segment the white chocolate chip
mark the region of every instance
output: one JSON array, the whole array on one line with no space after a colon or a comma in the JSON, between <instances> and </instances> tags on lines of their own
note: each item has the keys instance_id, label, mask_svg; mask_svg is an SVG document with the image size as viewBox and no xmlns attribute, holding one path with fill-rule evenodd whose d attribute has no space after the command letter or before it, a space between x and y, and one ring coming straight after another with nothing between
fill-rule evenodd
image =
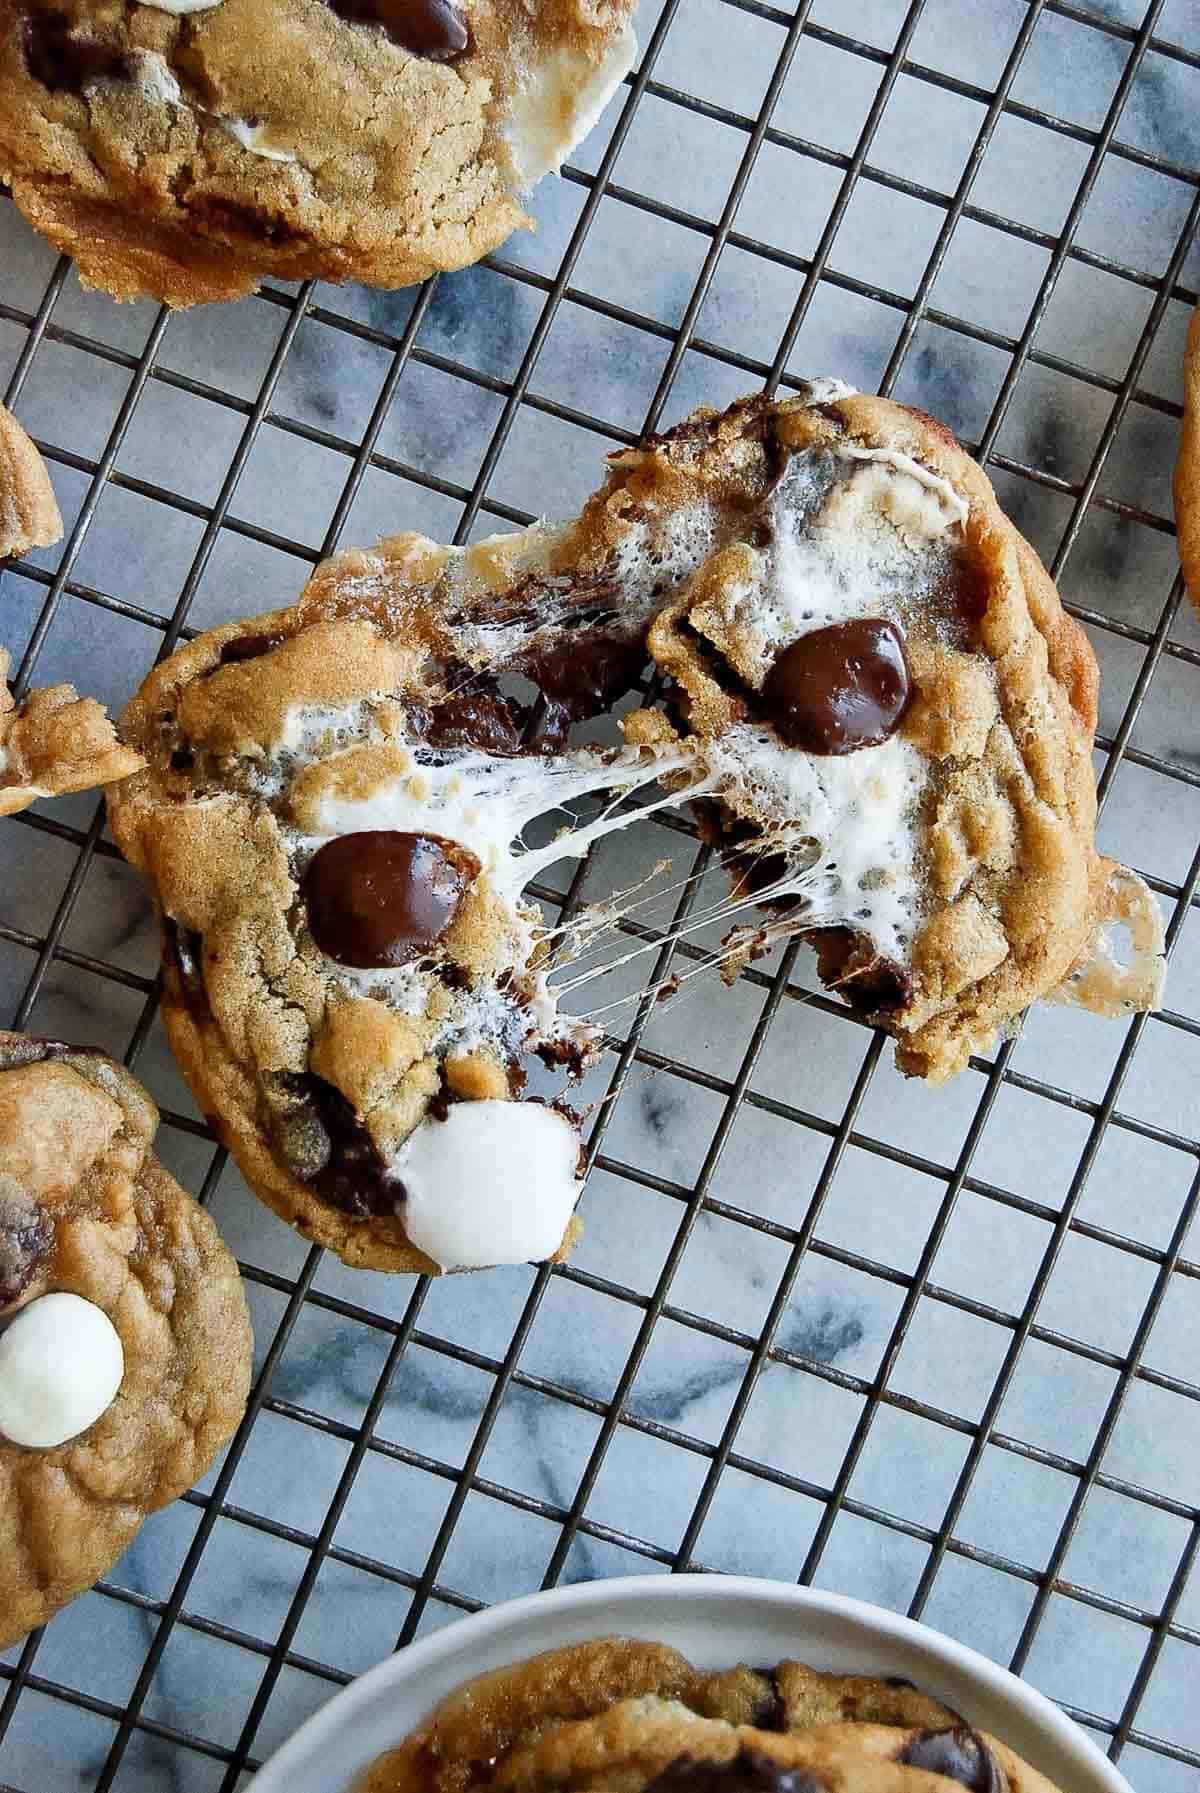
<instances>
[{"instance_id":1,"label":"white chocolate chip","mask_svg":"<svg viewBox=\"0 0 1200 1793\"><path fill-rule=\"evenodd\" d=\"M580 1189L576 1174L579 1140L570 1122L555 1110L537 1103L487 1099L453 1104L445 1120L426 1118L400 1149L391 1167L404 1183L407 1198L400 1210L408 1238L444 1269L538 1261L552 1256L560 1245Z\"/></svg>"},{"instance_id":2,"label":"white chocolate chip","mask_svg":"<svg viewBox=\"0 0 1200 1793\"><path fill-rule=\"evenodd\" d=\"M0 1339L0 1434L15 1444L37 1448L54 1448L88 1429L108 1410L120 1387L125 1372L122 1341L104 1310L75 1294L60 1292L39 1297L19 1312Z\"/></svg>"}]
</instances>

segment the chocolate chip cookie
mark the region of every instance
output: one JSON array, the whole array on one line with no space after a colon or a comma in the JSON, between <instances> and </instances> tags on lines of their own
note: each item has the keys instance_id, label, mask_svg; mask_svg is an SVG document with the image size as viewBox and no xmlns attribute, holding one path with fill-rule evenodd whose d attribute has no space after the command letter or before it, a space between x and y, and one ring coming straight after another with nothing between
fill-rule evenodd
<instances>
[{"instance_id":1,"label":"chocolate chip cookie","mask_svg":"<svg viewBox=\"0 0 1200 1793\"><path fill-rule=\"evenodd\" d=\"M109 783L139 768L143 759L120 743L100 704L91 699L80 699L74 687L66 683L29 693L18 707L6 685L11 656L0 646L0 816L24 809L36 799ZM5 560L57 542L62 532L62 521L45 466L35 446L14 417L0 405L0 580Z\"/></svg>"},{"instance_id":2,"label":"chocolate chip cookie","mask_svg":"<svg viewBox=\"0 0 1200 1793\"><path fill-rule=\"evenodd\" d=\"M1193 314L1188 334L1184 362L1183 405L1180 445L1174 481L1174 502L1180 558L1189 593L1194 603L1200 608L1200 310L1199 306Z\"/></svg>"},{"instance_id":3,"label":"chocolate chip cookie","mask_svg":"<svg viewBox=\"0 0 1200 1793\"><path fill-rule=\"evenodd\" d=\"M553 1651L476 1679L442 1702L423 1725L372 1767L360 1782L360 1793L464 1793L478 1787L626 1793L672 1789L700 1793L949 1793L954 1783L977 1793L1056 1793L1051 1783L997 1739L973 1729L956 1713L900 1679L825 1674L792 1660L768 1670L699 1671L673 1649L632 1639L608 1638Z\"/></svg>"},{"instance_id":4,"label":"chocolate chip cookie","mask_svg":"<svg viewBox=\"0 0 1200 1793\"><path fill-rule=\"evenodd\" d=\"M148 1095L129 1073L100 1053L0 1032L0 1645L11 1643L101 1576L128 1547L147 1515L178 1496L204 1473L241 1418L248 1392L252 1339L239 1272L207 1213L175 1183L149 1152L159 1117Z\"/></svg>"},{"instance_id":5,"label":"chocolate chip cookie","mask_svg":"<svg viewBox=\"0 0 1200 1793\"><path fill-rule=\"evenodd\" d=\"M730 870L730 896L706 915L734 921L723 955L731 968L793 932L812 938L826 983L893 1031L902 1068L936 1080L957 1071L1034 997L1057 992L1122 1013L1157 999L1162 935L1150 893L1094 851L1095 660L1033 553L1000 512L985 477L933 420L826 383L791 401L749 400L613 457L608 480L575 520L452 549L406 534L321 565L296 607L203 634L153 671L123 721L149 766L110 795L112 829L125 855L150 878L163 920L166 1024L189 1082L263 1200L351 1263L396 1269L468 1267L565 1250L576 1183L569 1116L520 1099L528 1053L578 1070L604 1041L598 1020L564 1014L612 943L619 901L554 930L524 892L541 869L660 809L694 806ZM624 716L624 747L580 746L577 736L638 685L649 658L661 676L661 698ZM1130 923L1135 961L1123 965L1106 944L1110 921Z\"/></svg>"},{"instance_id":6,"label":"chocolate chip cookie","mask_svg":"<svg viewBox=\"0 0 1200 1793\"><path fill-rule=\"evenodd\" d=\"M519 198L589 130L634 58L629 0L282 0L6 0L0 8L0 176L30 222L75 259L83 281L124 300L149 295L176 307L246 295L266 277L352 279L396 287L474 262L527 222Z\"/></svg>"}]
</instances>

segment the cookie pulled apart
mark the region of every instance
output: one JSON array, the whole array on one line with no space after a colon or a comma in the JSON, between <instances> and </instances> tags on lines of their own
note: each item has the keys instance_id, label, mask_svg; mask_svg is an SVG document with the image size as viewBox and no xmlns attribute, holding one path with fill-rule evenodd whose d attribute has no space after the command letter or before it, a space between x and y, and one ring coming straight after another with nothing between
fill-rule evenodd
<instances>
[{"instance_id":1,"label":"cookie pulled apart","mask_svg":"<svg viewBox=\"0 0 1200 1793\"><path fill-rule=\"evenodd\" d=\"M478 1788L600 1793L952 1793L955 1785L979 1793L1057 1793L1052 1783L996 1738L974 1729L952 1710L900 1678L826 1674L791 1660L770 1669L699 1670L669 1646L622 1638L605 1638L553 1651L474 1679L442 1702L416 1732L375 1763L357 1785L357 1793L466 1793Z\"/></svg>"},{"instance_id":2,"label":"cookie pulled apart","mask_svg":"<svg viewBox=\"0 0 1200 1793\"><path fill-rule=\"evenodd\" d=\"M248 1393L252 1340L239 1272L208 1214L176 1184L149 1152L159 1117L148 1095L127 1071L98 1052L0 1032L0 1542L0 1646L8 1645L106 1572L128 1547L148 1514L180 1495L205 1472L240 1420Z\"/></svg>"},{"instance_id":3,"label":"cookie pulled apart","mask_svg":"<svg viewBox=\"0 0 1200 1793\"><path fill-rule=\"evenodd\" d=\"M280 1213L354 1264L427 1270L550 1256L567 1247L577 1183L571 1117L521 1097L528 1053L577 1069L600 1047L600 1029L559 1012L556 970L570 937L549 928L525 889L543 868L665 808L693 808L729 871L729 967L796 932L813 940L825 982L893 1032L902 1069L938 1081L990 1046L1033 997L1060 994L1120 1014L1157 1000L1162 936L1150 893L1094 851L1095 660L1034 554L1001 513L985 477L933 420L825 381L792 401L749 400L613 457L607 481L575 520L452 549L406 535L325 562L295 607L206 633L154 670L124 719L149 765L109 799L120 847L150 877L164 921L166 1025L191 1084L257 1192ZM623 717L624 746L578 745L578 734L638 685L649 660L656 696ZM572 924L594 950L612 909ZM1120 925L1134 938L1128 964L1110 937Z\"/></svg>"}]
</instances>

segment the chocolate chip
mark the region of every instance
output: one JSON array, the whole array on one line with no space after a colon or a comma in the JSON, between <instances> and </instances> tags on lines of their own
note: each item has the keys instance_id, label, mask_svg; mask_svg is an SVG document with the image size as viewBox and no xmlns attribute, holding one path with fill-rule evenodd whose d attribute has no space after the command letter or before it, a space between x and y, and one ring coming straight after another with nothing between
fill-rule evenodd
<instances>
[{"instance_id":1,"label":"chocolate chip","mask_svg":"<svg viewBox=\"0 0 1200 1793\"><path fill-rule=\"evenodd\" d=\"M940 1730L925 1730L917 1733L896 1758L898 1763L943 1776L958 1783L973 1793L1008 1793L1007 1776L981 1738L967 1726Z\"/></svg>"},{"instance_id":2,"label":"chocolate chip","mask_svg":"<svg viewBox=\"0 0 1200 1793\"><path fill-rule=\"evenodd\" d=\"M48 90L81 93L90 82L104 78L129 76L129 62L124 50L113 41L91 36L76 27L72 18L57 12L33 12L25 18L23 27L25 60L31 76Z\"/></svg>"},{"instance_id":3,"label":"chocolate chip","mask_svg":"<svg viewBox=\"0 0 1200 1793\"><path fill-rule=\"evenodd\" d=\"M764 682L762 697L769 719L788 745L816 754L841 755L887 740L896 729L911 699L911 683L900 629L885 619L857 619L811 631L780 653Z\"/></svg>"},{"instance_id":4,"label":"chocolate chip","mask_svg":"<svg viewBox=\"0 0 1200 1793\"><path fill-rule=\"evenodd\" d=\"M224 665L242 662L260 657L272 651L286 639L284 635L272 633L256 633L233 637L222 645L219 655L219 664Z\"/></svg>"},{"instance_id":5,"label":"chocolate chip","mask_svg":"<svg viewBox=\"0 0 1200 1793\"><path fill-rule=\"evenodd\" d=\"M636 682L646 662L646 651L641 641L615 641L599 634L570 637L528 656L523 667L545 697L571 720L587 720L607 712Z\"/></svg>"},{"instance_id":6,"label":"chocolate chip","mask_svg":"<svg viewBox=\"0 0 1200 1793\"><path fill-rule=\"evenodd\" d=\"M648 1793L678 1789L680 1793L760 1793L828 1793L828 1783L808 1769L786 1767L757 1750L744 1748L734 1760L724 1763L706 1762L684 1755L674 1761L648 1785Z\"/></svg>"},{"instance_id":7,"label":"chocolate chip","mask_svg":"<svg viewBox=\"0 0 1200 1793\"><path fill-rule=\"evenodd\" d=\"M400 47L427 60L442 63L455 62L470 49L471 37L467 19L452 0L326 0L333 11L346 22L380 24L389 38Z\"/></svg>"},{"instance_id":8,"label":"chocolate chip","mask_svg":"<svg viewBox=\"0 0 1200 1793\"><path fill-rule=\"evenodd\" d=\"M302 883L309 929L320 950L341 964L362 968L396 967L422 954L442 939L452 925L466 890L481 868L475 855L457 843L437 836L395 831L364 831L330 840L310 861Z\"/></svg>"},{"instance_id":9,"label":"chocolate chip","mask_svg":"<svg viewBox=\"0 0 1200 1793\"><path fill-rule=\"evenodd\" d=\"M294 1175L313 1186L322 1198L355 1218L393 1214L404 1197L403 1183L391 1173L357 1110L331 1083L312 1072L300 1074L277 1073L265 1091L272 1112L271 1131L278 1150Z\"/></svg>"},{"instance_id":10,"label":"chocolate chip","mask_svg":"<svg viewBox=\"0 0 1200 1793\"><path fill-rule=\"evenodd\" d=\"M54 1229L52 1220L27 1192L10 1179L0 1178L0 1309L11 1304L24 1292L53 1247Z\"/></svg>"},{"instance_id":11,"label":"chocolate chip","mask_svg":"<svg viewBox=\"0 0 1200 1793\"><path fill-rule=\"evenodd\" d=\"M512 700L502 696L490 682L482 688L462 692L437 705L430 714L424 737L430 745L439 748L473 748L500 756L513 756L523 752L524 709Z\"/></svg>"}]
</instances>

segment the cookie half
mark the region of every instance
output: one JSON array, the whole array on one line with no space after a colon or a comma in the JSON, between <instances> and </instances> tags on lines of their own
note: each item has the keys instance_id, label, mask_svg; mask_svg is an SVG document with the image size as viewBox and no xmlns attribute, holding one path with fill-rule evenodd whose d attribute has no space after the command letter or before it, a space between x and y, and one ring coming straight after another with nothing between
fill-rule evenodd
<instances>
[{"instance_id":1,"label":"cookie half","mask_svg":"<svg viewBox=\"0 0 1200 1793\"><path fill-rule=\"evenodd\" d=\"M452 549L409 534L320 566L297 606L202 635L153 671L123 721L149 766L110 797L112 829L124 853L150 878L163 919L166 1026L192 1087L263 1200L351 1263L397 1269L464 1267L565 1250L575 1186L566 1116L520 1100L528 1054L578 1070L602 1045L603 1026L561 1012L616 950L616 902L553 930L523 892L540 869L659 809L695 806L730 870L730 895L702 918L731 920L730 967L792 932L813 937L828 985L894 1032L903 1069L938 1080L961 1068L1036 996L1055 993L1123 1013L1157 999L1162 932L1149 891L1094 850L1095 661L1032 552L1000 512L986 480L941 427L898 406L825 384L794 401L750 400L614 457L608 480L575 520ZM650 655L663 678L659 701L624 716L624 747L588 747L577 740L636 685ZM1107 944L1112 921L1130 925L1135 959L1126 965Z\"/></svg>"},{"instance_id":2,"label":"cookie half","mask_svg":"<svg viewBox=\"0 0 1200 1793\"><path fill-rule=\"evenodd\" d=\"M11 656L0 646L0 816L22 810L38 798L110 783L141 767L142 758L121 744L101 705L91 699L80 699L73 685L63 684L32 692L17 706L6 685ZM0 405L0 579L4 560L56 542L62 534L62 520L44 463L34 444L12 414Z\"/></svg>"},{"instance_id":3,"label":"cookie half","mask_svg":"<svg viewBox=\"0 0 1200 1793\"><path fill-rule=\"evenodd\" d=\"M621 1793L674 1789L718 1793L948 1793L955 1784L979 1793L1056 1793L1051 1783L992 1736L973 1730L958 1714L901 1679L826 1674L798 1662L784 1662L771 1669L697 1670L674 1649L640 1640L609 1638L552 1651L475 1679L442 1701L420 1728L375 1763L360 1782L359 1793L461 1793L487 1787Z\"/></svg>"},{"instance_id":4,"label":"cookie half","mask_svg":"<svg viewBox=\"0 0 1200 1793\"><path fill-rule=\"evenodd\" d=\"M242 1417L249 1386L252 1340L240 1275L208 1214L180 1188L150 1153L158 1112L136 1079L102 1053L0 1032L0 1645L11 1643L105 1573L128 1547L148 1514L175 1498L203 1475Z\"/></svg>"},{"instance_id":5,"label":"cookie half","mask_svg":"<svg viewBox=\"0 0 1200 1793\"><path fill-rule=\"evenodd\" d=\"M134 8L104 0L14 0L0 11L0 176L30 222L75 259L83 281L124 300L149 295L176 307L246 295L265 277L347 279L398 287L475 261L528 221L518 198L584 136L633 62L629 0L293 0L152 0Z\"/></svg>"}]
</instances>

